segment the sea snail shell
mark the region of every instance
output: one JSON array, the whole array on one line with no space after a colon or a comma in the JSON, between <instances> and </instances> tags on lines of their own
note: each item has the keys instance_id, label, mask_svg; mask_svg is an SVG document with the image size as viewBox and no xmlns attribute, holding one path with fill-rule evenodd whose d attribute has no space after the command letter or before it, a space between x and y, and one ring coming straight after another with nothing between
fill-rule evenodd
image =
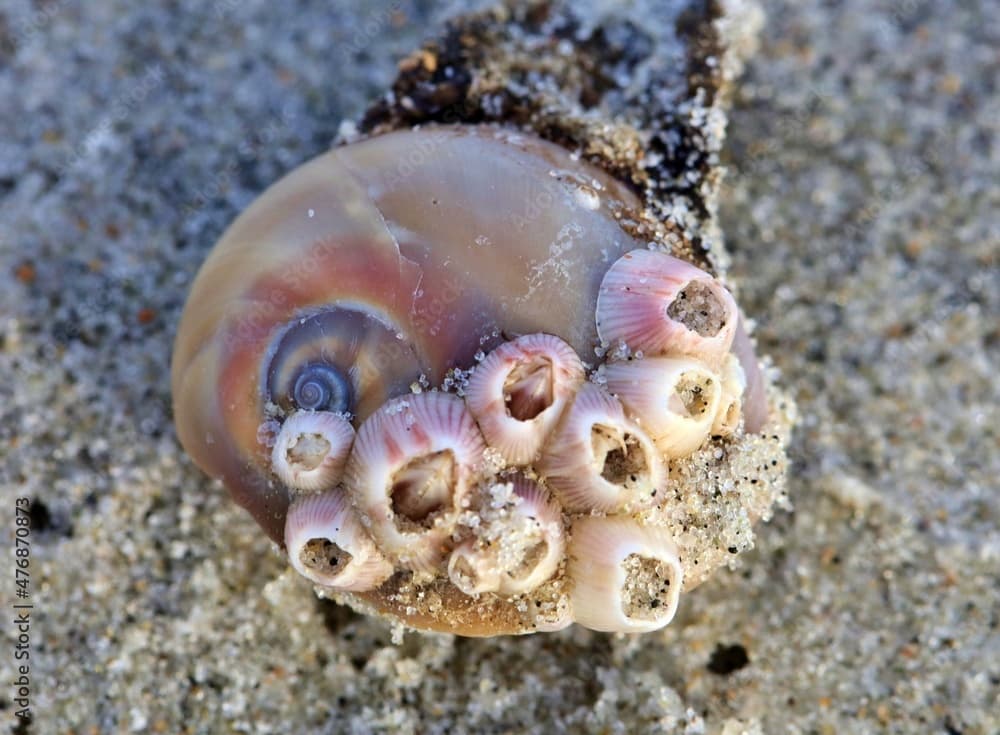
<instances>
[{"instance_id":1,"label":"sea snail shell","mask_svg":"<svg viewBox=\"0 0 1000 735\"><path fill-rule=\"evenodd\" d=\"M566 563L562 537L573 532L573 519L586 514L588 530L606 513L616 518L616 540L633 527L676 555L663 527L647 530L628 514L642 511L652 524L671 479L665 463L708 442L716 415L690 416L679 400L668 418L652 422L654 403L696 373L702 410L716 412L722 390L720 369L738 331L739 314L728 291L710 275L630 237L617 220L641 208L635 195L615 179L552 143L491 127L454 126L395 132L338 148L307 163L274 185L230 226L195 279L180 325L171 371L178 437L199 466L222 482L273 539L300 554L292 562L304 575L355 606L396 617L415 627L477 635L554 629L595 615L571 610L574 581L567 570L581 569L583 556ZM494 580L482 525L523 517L537 503L551 537L545 563L525 558L533 573L507 569L530 583ZM587 470L604 483L601 497L547 485L546 468L562 468L560 436L586 437L603 431ZM765 417L739 422L739 406L761 406L761 396L740 398L728 387L726 431L753 431ZM762 386L748 340L738 356L749 385ZM474 551L478 577L462 591L448 580L470 563ZM527 483L534 494L497 501L497 489ZM572 408L575 397L585 393L603 412ZM585 547L592 558L603 549L598 527ZM610 383L598 386L603 368L593 369L607 351ZM680 590L681 563L670 556L673 590ZM622 622L621 631L650 629L645 619ZM633 374L656 386L646 396ZM601 605L594 591L574 597ZM336 550L329 558L302 549ZM689 297L686 308L674 308L674 300ZM653 628L670 622L662 613Z\"/></svg>"}]
</instances>

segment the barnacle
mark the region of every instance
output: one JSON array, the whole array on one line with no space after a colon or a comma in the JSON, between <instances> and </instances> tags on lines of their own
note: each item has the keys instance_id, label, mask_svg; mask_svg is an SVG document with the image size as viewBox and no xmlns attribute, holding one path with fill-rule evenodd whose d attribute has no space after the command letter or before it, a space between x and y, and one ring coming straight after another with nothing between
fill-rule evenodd
<instances>
[{"instance_id":1,"label":"barnacle","mask_svg":"<svg viewBox=\"0 0 1000 735\"><path fill-rule=\"evenodd\" d=\"M536 464L537 469L568 510L573 512L636 510L655 503L657 494L666 491L668 472L666 463L642 428L627 418L620 402L604 388L592 383L581 388Z\"/></svg>"},{"instance_id":2,"label":"barnacle","mask_svg":"<svg viewBox=\"0 0 1000 735\"><path fill-rule=\"evenodd\" d=\"M361 591L375 588L393 573L393 567L373 542L353 511L343 490L335 489L321 493L300 495L290 507L286 521L284 541L290 563L300 574L317 584L346 590Z\"/></svg>"},{"instance_id":3,"label":"barnacle","mask_svg":"<svg viewBox=\"0 0 1000 735\"><path fill-rule=\"evenodd\" d=\"M572 348L557 337L534 333L501 344L473 371L466 389L466 399L486 438L508 463L523 464L535 458L548 435L585 378L584 366Z\"/></svg>"},{"instance_id":4,"label":"barnacle","mask_svg":"<svg viewBox=\"0 0 1000 735\"><path fill-rule=\"evenodd\" d=\"M650 250L638 250L629 253L615 262L604 276L597 301L597 323L599 335L607 343L623 345L632 351L652 355L689 355L714 366L722 360L731 347L738 321L737 307L732 295L716 280L700 269L680 259Z\"/></svg>"},{"instance_id":5,"label":"barnacle","mask_svg":"<svg viewBox=\"0 0 1000 735\"><path fill-rule=\"evenodd\" d=\"M299 410L288 416L280 426L271 455L271 467L277 477L289 487L298 490L322 490L334 488L340 480L355 438L355 432L349 421L341 415L323 411Z\"/></svg>"}]
</instances>

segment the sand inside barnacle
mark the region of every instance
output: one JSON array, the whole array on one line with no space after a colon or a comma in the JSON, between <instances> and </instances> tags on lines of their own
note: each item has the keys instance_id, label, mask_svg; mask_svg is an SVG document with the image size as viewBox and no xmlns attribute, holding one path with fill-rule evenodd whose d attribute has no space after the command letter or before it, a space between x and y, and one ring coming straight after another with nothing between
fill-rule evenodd
<instances>
[{"instance_id":1,"label":"sand inside barnacle","mask_svg":"<svg viewBox=\"0 0 1000 735\"><path fill-rule=\"evenodd\" d=\"M290 464L307 471L313 470L319 466L329 454L332 445L327 439L318 434L302 434L296 438L295 442L286 450L286 458Z\"/></svg>"},{"instance_id":2,"label":"sand inside barnacle","mask_svg":"<svg viewBox=\"0 0 1000 735\"><path fill-rule=\"evenodd\" d=\"M326 538L313 538L305 543L299 555L300 560L304 566L314 570L321 575L332 576L344 570L353 559L351 554Z\"/></svg>"},{"instance_id":3,"label":"sand inside barnacle","mask_svg":"<svg viewBox=\"0 0 1000 735\"><path fill-rule=\"evenodd\" d=\"M741 411L741 403L737 400L729 403L724 409L724 413L716 420L720 430L726 433L730 433L735 430L739 423Z\"/></svg>"},{"instance_id":4,"label":"sand inside barnacle","mask_svg":"<svg viewBox=\"0 0 1000 735\"><path fill-rule=\"evenodd\" d=\"M659 608L669 606L674 574L673 569L670 565L655 558L645 557L638 554L631 554L620 563L625 575L625 581L622 588L622 610L628 618L636 620L656 620L660 615Z\"/></svg>"},{"instance_id":5,"label":"sand inside barnacle","mask_svg":"<svg viewBox=\"0 0 1000 735\"><path fill-rule=\"evenodd\" d=\"M457 481L457 467L454 454L449 449L414 458L395 474L390 492L393 510L399 527L403 530L414 530L430 528L438 514L450 507L454 488Z\"/></svg>"},{"instance_id":6,"label":"sand inside barnacle","mask_svg":"<svg viewBox=\"0 0 1000 735\"><path fill-rule=\"evenodd\" d=\"M518 510L527 501L515 494L513 483L501 481L489 484L480 490L475 531L481 545L490 549L495 558L497 568L502 570L505 576L513 580L520 580L530 575L548 552L548 545L539 520Z\"/></svg>"},{"instance_id":7,"label":"sand inside barnacle","mask_svg":"<svg viewBox=\"0 0 1000 735\"><path fill-rule=\"evenodd\" d=\"M479 575L466 558L462 556L458 556L450 567L449 572L453 577L456 584L468 590L475 589L479 583Z\"/></svg>"},{"instance_id":8,"label":"sand inside barnacle","mask_svg":"<svg viewBox=\"0 0 1000 735\"><path fill-rule=\"evenodd\" d=\"M506 379L504 385L504 397L509 415L520 421L530 421L552 405L554 398L553 371L552 361L544 356L536 356L515 366Z\"/></svg>"},{"instance_id":9,"label":"sand inside barnacle","mask_svg":"<svg viewBox=\"0 0 1000 735\"><path fill-rule=\"evenodd\" d=\"M725 304L721 302L712 285L703 281L695 280L686 286L669 305L666 310L667 316L703 337L714 337L726 324L726 312Z\"/></svg>"},{"instance_id":10,"label":"sand inside barnacle","mask_svg":"<svg viewBox=\"0 0 1000 735\"><path fill-rule=\"evenodd\" d=\"M520 557L515 567L505 573L513 580L523 580L533 572L548 552L549 544L543 539L538 539L532 542L532 534L526 533L517 550Z\"/></svg>"},{"instance_id":11,"label":"sand inside barnacle","mask_svg":"<svg viewBox=\"0 0 1000 735\"><path fill-rule=\"evenodd\" d=\"M669 408L675 413L693 418L698 418L706 412L711 404L709 397L715 388L713 380L705 374L686 372L678 380L675 389L675 394L671 396Z\"/></svg>"},{"instance_id":12,"label":"sand inside barnacle","mask_svg":"<svg viewBox=\"0 0 1000 735\"><path fill-rule=\"evenodd\" d=\"M601 424L596 424L592 427L591 436L595 459L604 463L600 475L610 483L629 488L648 473L648 466L643 448L635 436L627 432L623 433L619 428Z\"/></svg>"},{"instance_id":13,"label":"sand inside barnacle","mask_svg":"<svg viewBox=\"0 0 1000 735\"><path fill-rule=\"evenodd\" d=\"M511 515L511 521L500 526L502 532L497 534L493 541L497 546L497 555L498 565L511 579L520 579L530 574L544 556L548 546L541 533L538 523L533 520Z\"/></svg>"}]
</instances>

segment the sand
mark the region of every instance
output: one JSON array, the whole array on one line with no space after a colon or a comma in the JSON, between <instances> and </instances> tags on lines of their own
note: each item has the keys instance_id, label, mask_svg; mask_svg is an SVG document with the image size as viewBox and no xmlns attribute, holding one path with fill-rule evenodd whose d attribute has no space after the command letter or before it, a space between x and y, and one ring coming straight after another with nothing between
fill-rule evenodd
<instances>
[{"instance_id":1,"label":"sand","mask_svg":"<svg viewBox=\"0 0 1000 735\"><path fill-rule=\"evenodd\" d=\"M573 628L558 634L479 640L407 633L316 599L242 512L182 454L172 430L167 372L173 335L187 289L206 251L236 214L278 176L328 147L344 120L355 120L396 74L396 63L463 3L302 4L293 11L265 2L175 2L170 9L105 0L54 2L8 2L0 13L0 481L9 572L2 588L5 620L13 617L15 497L31 499L31 725L14 732L643 733L995 733L1000 731L1000 380L1000 269L998 25L991 3L766 2L763 41L734 100L724 161L730 168L719 206L740 302L757 323L756 336L800 406L789 491L793 508L757 530L756 549L682 599L677 619L660 634L621 638ZM14 726L17 627L2 626L0 717Z\"/></svg>"}]
</instances>

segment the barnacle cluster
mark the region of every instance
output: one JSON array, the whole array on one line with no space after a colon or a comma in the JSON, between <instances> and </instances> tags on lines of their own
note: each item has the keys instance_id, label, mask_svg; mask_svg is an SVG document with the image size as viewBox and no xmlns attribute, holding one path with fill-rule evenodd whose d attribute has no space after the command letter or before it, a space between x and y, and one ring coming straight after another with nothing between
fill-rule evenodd
<instances>
[{"instance_id":1,"label":"barnacle cluster","mask_svg":"<svg viewBox=\"0 0 1000 735\"><path fill-rule=\"evenodd\" d=\"M273 446L272 469L296 493L285 524L284 543L294 568L317 585L344 592L373 591L397 571L428 582L443 574L465 595L529 595L557 577L568 598L557 625L575 620L595 630L641 632L664 626L674 615L684 577L678 549L667 529L642 519L643 510L670 512L669 461L693 453L714 433L717 437L739 429L745 371L730 349L739 318L734 300L718 281L683 261L655 250L634 250L620 257L606 272L597 299L597 326L609 358L590 373L574 350L557 336L537 332L503 342L467 373L463 397L439 391L421 391L388 401L361 423L356 437L343 415L310 407L289 411Z\"/></svg>"}]
</instances>

